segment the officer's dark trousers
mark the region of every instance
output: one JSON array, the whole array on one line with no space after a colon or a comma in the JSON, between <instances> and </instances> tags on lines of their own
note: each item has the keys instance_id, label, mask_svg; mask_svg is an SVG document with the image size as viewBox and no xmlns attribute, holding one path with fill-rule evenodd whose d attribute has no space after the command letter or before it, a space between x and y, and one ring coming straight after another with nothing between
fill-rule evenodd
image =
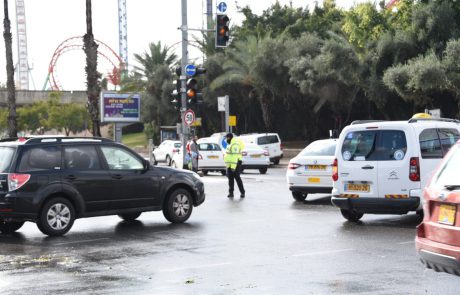
<instances>
[{"instance_id":1,"label":"officer's dark trousers","mask_svg":"<svg viewBox=\"0 0 460 295\"><path fill-rule=\"evenodd\" d=\"M238 160L237 166L235 170L230 169L232 168L227 168L227 173L229 188L229 193L233 195L234 189L234 180L236 180L240 193L243 194L245 193L244 187L240 176L242 168L242 162Z\"/></svg>"}]
</instances>

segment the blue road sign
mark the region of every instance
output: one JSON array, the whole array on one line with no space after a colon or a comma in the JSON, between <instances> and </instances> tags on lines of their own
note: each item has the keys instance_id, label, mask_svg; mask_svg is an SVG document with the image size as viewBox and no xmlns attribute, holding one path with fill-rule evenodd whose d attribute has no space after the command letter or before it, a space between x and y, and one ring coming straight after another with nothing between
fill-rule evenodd
<instances>
[{"instance_id":1,"label":"blue road sign","mask_svg":"<svg viewBox=\"0 0 460 295\"><path fill-rule=\"evenodd\" d=\"M217 9L218 9L220 13L225 13L227 10L227 4L224 2L220 2L217 7Z\"/></svg>"},{"instance_id":2,"label":"blue road sign","mask_svg":"<svg viewBox=\"0 0 460 295\"><path fill-rule=\"evenodd\" d=\"M196 73L196 66L191 64L189 64L185 66L185 71L186 75L190 76L194 76Z\"/></svg>"}]
</instances>

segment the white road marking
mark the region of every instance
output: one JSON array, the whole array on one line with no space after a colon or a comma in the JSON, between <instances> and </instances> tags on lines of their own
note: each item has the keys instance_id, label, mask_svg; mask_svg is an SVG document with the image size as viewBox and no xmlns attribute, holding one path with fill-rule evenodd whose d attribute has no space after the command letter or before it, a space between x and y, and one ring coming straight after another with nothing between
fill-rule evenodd
<instances>
[{"instance_id":1,"label":"white road marking","mask_svg":"<svg viewBox=\"0 0 460 295\"><path fill-rule=\"evenodd\" d=\"M353 249L340 249L338 250L331 250L314 252L304 253L292 255L294 257L312 256L319 255L331 254L345 252L352 251L356 251Z\"/></svg>"},{"instance_id":2,"label":"white road marking","mask_svg":"<svg viewBox=\"0 0 460 295\"><path fill-rule=\"evenodd\" d=\"M224 262L226 263L209 264L194 266L187 267L177 268L168 269L160 270L160 272L172 272L188 270L197 269L207 268L218 267L233 264L230 262Z\"/></svg>"},{"instance_id":3,"label":"white road marking","mask_svg":"<svg viewBox=\"0 0 460 295\"><path fill-rule=\"evenodd\" d=\"M75 241L60 243L54 244L52 245L58 246L71 244L84 243L99 241L106 240L110 240L110 238L98 238L100 239L84 240Z\"/></svg>"},{"instance_id":4,"label":"white road marking","mask_svg":"<svg viewBox=\"0 0 460 295\"><path fill-rule=\"evenodd\" d=\"M411 244L415 243L415 241L411 240L413 241L402 242L398 243L398 245Z\"/></svg>"}]
</instances>

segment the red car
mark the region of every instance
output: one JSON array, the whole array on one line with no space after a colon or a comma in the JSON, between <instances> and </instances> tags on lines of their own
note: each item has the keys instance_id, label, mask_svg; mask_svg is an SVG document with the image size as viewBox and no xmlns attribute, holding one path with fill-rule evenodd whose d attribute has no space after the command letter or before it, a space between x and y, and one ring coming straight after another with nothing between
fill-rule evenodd
<instances>
[{"instance_id":1,"label":"red car","mask_svg":"<svg viewBox=\"0 0 460 295\"><path fill-rule=\"evenodd\" d=\"M417 227L416 248L418 253L425 266L439 272L440 271L460 276L460 175L459 171L460 167L460 142L456 143L445 157L441 164L435 171L431 180L424 191L424 202L423 206L424 214L424 221Z\"/></svg>"}]
</instances>

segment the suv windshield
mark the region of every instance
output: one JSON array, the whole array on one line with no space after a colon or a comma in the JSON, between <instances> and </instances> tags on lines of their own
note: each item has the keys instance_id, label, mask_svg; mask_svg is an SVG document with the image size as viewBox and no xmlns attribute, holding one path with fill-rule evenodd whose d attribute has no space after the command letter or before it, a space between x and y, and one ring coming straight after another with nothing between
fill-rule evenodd
<instances>
[{"instance_id":1,"label":"suv windshield","mask_svg":"<svg viewBox=\"0 0 460 295\"><path fill-rule=\"evenodd\" d=\"M337 143L334 141L315 141L307 146L300 154L300 156L334 156L336 145Z\"/></svg>"},{"instance_id":2,"label":"suv windshield","mask_svg":"<svg viewBox=\"0 0 460 295\"><path fill-rule=\"evenodd\" d=\"M15 149L10 147L0 147L0 173L4 173L7 170L11 163L13 155L14 155Z\"/></svg>"}]
</instances>

